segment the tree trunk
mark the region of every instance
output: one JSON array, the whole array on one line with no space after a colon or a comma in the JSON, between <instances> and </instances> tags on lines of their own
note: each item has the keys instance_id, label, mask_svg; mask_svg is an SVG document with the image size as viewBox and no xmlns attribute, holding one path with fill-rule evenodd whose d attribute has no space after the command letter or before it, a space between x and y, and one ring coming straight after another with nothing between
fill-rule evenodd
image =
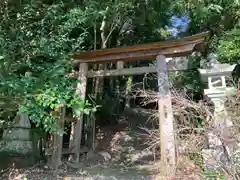
<instances>
[{"instance_id":1,"label":"tree trunk","mask_svg":"<svg viewBox=\"0 0 240 180\"><path fill-rule=\"evenodd\" d=\"M106 34L107 24L107 13L104 13L106 14L103 17L102 23L100 28L101 36L101 45L102 43L101 48L103 49L107 48L107 38ZM97 100L101 100L103 96L103 92L104 78L102 77L100 77L96 79L95 90L95 96ZM98 70L104 70L106 68L106 64L99 64ZM108 7L107 6L106 11L107 12L108 11Z\"/></svg>"}]
</instances>

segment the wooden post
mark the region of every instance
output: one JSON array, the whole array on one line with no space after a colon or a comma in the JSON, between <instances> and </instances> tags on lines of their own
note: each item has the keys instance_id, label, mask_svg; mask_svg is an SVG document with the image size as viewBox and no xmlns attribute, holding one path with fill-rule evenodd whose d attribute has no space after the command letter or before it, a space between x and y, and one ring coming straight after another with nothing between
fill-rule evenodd
<instances>
[{"instance_id":1,"label":"wooden post","mask_svg":"<svg viewBox=\"0 0 240 180\"><path fill-rule=\"evenodd\" d=\"M116 91L119 96L120 92L120 78L122 78L118 76L117 79L118 77L117 82L117 84ZM124 62L122 61L118 61L117 63L117 67L118 71L119 69L123 69L124 67Z\"/></svg>"},{"instance_id":2,"label":"wooden post","mask_svg":"<svg viewBox=\"0 0 240 180\"><path fill-rule=\"evenodd\" d=\"M87 82L88 64L86 63L81 63L79 69L79 84L78 82L76 93L78 94L82 101L85 101L86 92ZM76 129L74 133L74 141L73 145L74 151L73 151L75 155L75 161L78 162L79 162L80 149L82 137L83 118L83 113L81 113L81 114L78 118L76 126Z\"/></svg>"},{"instance_id":3,"label":"wooden post","mask_svg":"<svg viewBox=\"0 0 240 180\"><path fill-rule=\"evenodd\" d=\"M71 122L71 129L69 143L69 148L71 153L74 152L74 139L75 137L74 138L75 132L76 128L75 130L76 124L75 122ZM73 159L73 154L70 154L68 158L68 161L72 161Z\"/></svg>"},{"instance_id":4,"label":"wooden post","mask_svg":"<svg viewBox=\"0 0 240 180\"><path fill-rule=\"evenodd\" d=\"M130 108L131 104L130 106L131 95L132 89L133 77L131 76L129 76L127 81L126 84L126 91L125 96L126 100L124 108Z\"/></svg>"},{"instance_id":5,"label":"wooden post","mask_svg":"<svg viewBox=\"0 0 240 180\"><path fill-rule=\"evenodd\" d=\"M169 86L168 75L168 69L167 64L165 58L166 57L162 55L158 55L157 58L157 71L158 79L159 95L158 99L159 113L159 120L160 140L161 158L164 165L162 166L166 169L163 171L167 173L167 176L172 175L174 174L176 157L175 150L174 130L172 106L171 101L171 94Z\"/></svg>"},{"instance_id":6,"label":"wooden post","mask_svg":"<svg viewBox=\"0 0 240 180\"><path fill-rule=\"evenodd\" d=\"M124 67L124 62L122 61L118 61L117 64L117 69L123 69Z\"/></svg>"},{"instance_id":7,"label":"wooden post","mask_svg":"<svg viewBox=\"0 0 240 180\"><path fill-rule=\"evenodd\" d=\"M55 169L57 169L61 164L62 149L63 139L63 134L61 134L58 132L59 133L54 133L53 138L53 151L51 159L51 167ZM65 114L65 107L61 107L60 110L61 113L57 121L58 128L63 131L64 130Z\"/></svg>"},{"instance_id":8,"label":"wooden post","mask_svg":"<svg viewBox=\"0 0 240 180\"><path fill-rule=\"evenodd\" d=\"M121 82L120 84L121 80L122 77L118 76L116 82L117 80L116 84L117 88L116 86L116 91L117 97L120 101L121 99L121 91L120 86L121 88ZM118 61L117 63L117 67L118 71L119 69L123 69L124 67L124 62L122 61ZM118 109L117 111L119 115L119 110L121 109L120 106L120 102L119 100Z\"/></svg>"}]
</instances>

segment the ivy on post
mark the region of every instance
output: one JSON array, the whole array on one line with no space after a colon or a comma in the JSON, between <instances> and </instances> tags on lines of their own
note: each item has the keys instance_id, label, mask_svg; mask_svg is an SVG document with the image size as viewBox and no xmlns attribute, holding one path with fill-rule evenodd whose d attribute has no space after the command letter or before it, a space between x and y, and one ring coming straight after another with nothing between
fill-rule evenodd
<instances>
[{"instance_id":1,"label":"ivy on post","mask_svg":"<svg viewBox=\"0 0 240 180\"><path fill-rule=\"evenodd\" d=\"M78 83L76 92L79 97L83 103L83 105L84 105L86 94L87 82L88 64L86 63L80 63L79 70L79 78L78 76L79 83ZM75 157L74 157L76 162L79 162L80 149L82 137L83 118L83 114L84 112L81 112L77 118L76 131L75 129L74 136L74 143L73 145ZM84 107L76 107L78 108L82 108L82 111Z\"/></svg>"},{"instance_id":2,"label":"ivy on post","mask_svg":"<svg viewBox=\"0 0 240 180\"><path fill-rule=\"evenodd\" d=\"M167 176L174 174L176 157L175 156L175 146L174 133L173 116L171 100L171 94L169 86L168 75L168 70L165 56L161 55L158 55L156 59L157 59L157 70L158 82L159 92L158 107L159 119L160 141L161 157L162 161L164 164L164 169L163 169Z\"/></svg>"}]
</instances>

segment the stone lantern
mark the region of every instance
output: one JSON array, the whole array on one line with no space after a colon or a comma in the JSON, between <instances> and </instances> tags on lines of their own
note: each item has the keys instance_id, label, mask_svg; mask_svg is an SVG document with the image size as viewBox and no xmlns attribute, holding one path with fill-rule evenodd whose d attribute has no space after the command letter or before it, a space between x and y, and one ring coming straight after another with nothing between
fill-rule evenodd
<instances>
[{"instance_id":1,"label":"stone lantern","mask_svg":"<svg viewBox=\"0 0 240 180\"><path fill-rule=\"evenodd\" d=\"M234 69L236 65L220 64L217 60L217 56L214 54L210 54L208 57L208 63L206 69L199 69L201 76L203 82L207 82L208 88L204 90L204 94L209 97L214 104L214 113L212 122L210 130L207 133L208 137L209 149L205 150L202 152L206 154L210 157L205 157L206 168L211 171L215 171L216 165L217 164L212 162L218 160L222 163L226 163L226 156L222 153L224 153L222 143L224 143L230 156L233 152L235 142L233 142L232 135L230 128L232 127L232 123L231 119L228 115L226 110L224 104L228 96L236 92L236 88L227 86L226 78L230 78ZM213 161L209 160L214 157Z\"/></svg>"}]
</instances>

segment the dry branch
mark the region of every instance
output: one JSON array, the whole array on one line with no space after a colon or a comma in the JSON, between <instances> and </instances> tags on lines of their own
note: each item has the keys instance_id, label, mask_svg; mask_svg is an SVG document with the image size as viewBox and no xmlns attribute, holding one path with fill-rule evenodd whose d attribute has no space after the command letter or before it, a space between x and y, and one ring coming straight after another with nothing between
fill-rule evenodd
<instances>
[{"instance_id":1,"label":"dry branch","mask_svg":"<svg viewBox=\"0 0 240 180\"><path fill-rule=\"evenodd\" d=\"M228 179L239 179L239 174L240 172L238 167L240 163L240 161L236 162L233 162L233 157L230 156L227 151L225 142L230 141L234 141L238 143L240 135L239 120L237 112L239 112L240 98L240 92L235 97L230 99L230 96L226 104L226 108L228 112L233 112L229 115L235 120L234 125L232 128L234 132L234 135L228 139L223 139L222 130L211 126L211 121L214 117L214 114L212 104L209 100L205 101L194 102L191 98L187 96L185 92L181 91L171 88L172 98L172 104L174 113L175 121L177 124L175 131L177 140L178 152L178 158L184 156L185 158L189 154L196 154L203 155L202 150L206 148L207 142L206 138L208 133L210 132L218 136L222 143L223 155L228 163L222 163L219 159L215 159L219 171L223 172ZM144 150L155 152L159 146L160 142L159 133L158 129L154 129L142 128L145 133L139 134L147 139L146 143L149 147ZM137 91L138 97L144 97L142 104L156 103L158 98L158 93L152 91L148 91L139 89ZM193 123L195 119L200 119L204 120L204 127L196 127ZM182 171L188 167L181 167ZM179 173L184 175L184 172ZM155 116L159 116L156 113ZM203 175L203 172L200 173ZM187 177L184 178L188 179Z\"/></svg>"}]
</instances>

